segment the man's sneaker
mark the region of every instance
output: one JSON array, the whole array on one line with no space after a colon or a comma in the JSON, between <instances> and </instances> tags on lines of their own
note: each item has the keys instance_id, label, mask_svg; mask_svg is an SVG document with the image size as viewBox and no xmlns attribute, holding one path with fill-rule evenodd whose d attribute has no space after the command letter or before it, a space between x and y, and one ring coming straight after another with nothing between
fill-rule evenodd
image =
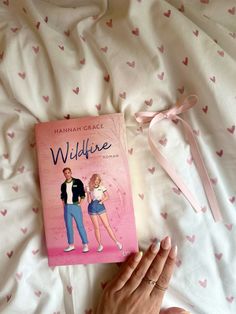
<instances>
[{"instance_id":1,"label":"man's sneaker","mask_svg":"<svg viewBox=\"0 0 236 314\"><path fill-rule=\"evenodd\" d=\"M84 243L83 248L82 252L85 253L89 251L88 244L85 244Z\"/></svg>"},{"instance_id":2,"label":"man's sneaker","mask_svg":"<svg viewBox=\"0 0 236 314\"><path fill-rule=\"evenodd\" d=\"M99 244L97 251L99 252L103 251L103 245L101 244Z\"/></svg>"},{"instance_id":3,"label":"man's sneaker","mask_svg":"<svg viewBox=\"0 0 236 314\"><path fill-rule=\"evenodd\" d=\"M69 245L68 247L64 249L64 252L69 252L76 249L75 248L73 245Z\"/></svg>"},{"instance_id":4,"label":"man's sneaker","mask_svg":"<svg viewBox=\"0 0 236 314\"><path fill-rule=\"evenodd\" d=\"M123 246L120 242L117 241L116 244L119 250L122 250Z\"/></svg>"}]
</instances>

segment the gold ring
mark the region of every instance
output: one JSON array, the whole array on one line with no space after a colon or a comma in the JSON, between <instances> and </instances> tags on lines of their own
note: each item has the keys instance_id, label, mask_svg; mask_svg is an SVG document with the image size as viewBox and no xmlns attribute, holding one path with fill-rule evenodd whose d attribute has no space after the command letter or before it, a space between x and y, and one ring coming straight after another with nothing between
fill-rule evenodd
<instances>
[{"instance_id":1,"label":"gold ring","mask_svg":"<svg viewBox=\"0 0 236 314\"><path fill-rule=\"evenodd\" d=\"M157 281L152 280L146 277L142 278L147 282L149 283L147 284L150 284L154 286L157 284Z\"/></svg>"},{"instance_id":2,"label":"gold ring","mask_svg":"<svg viewBox=\"0 0 236 314\"><path fill-rule=\"evenodd\" d=\"M154 287L162 291L166 291L168 289L161 286L156 282Z\"/></svg>"}]
</instances>

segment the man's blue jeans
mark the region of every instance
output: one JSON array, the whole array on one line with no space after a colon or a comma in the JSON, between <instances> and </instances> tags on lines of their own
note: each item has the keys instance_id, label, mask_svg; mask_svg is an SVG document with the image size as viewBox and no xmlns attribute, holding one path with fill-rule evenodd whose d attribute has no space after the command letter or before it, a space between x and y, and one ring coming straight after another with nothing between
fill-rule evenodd
<instances>
[{"instance_id":1,"label":"man's blue jeans","mask_svg":"<svg viewBox=\"0 0 236 314\"><path fill-rule=\"evenodd\" d=\"M82 213L81 206L77 204L65 204L64 209L64 217L66 226L68 242L69 244L73 244L74 243L74 239L73 228L72 220L74 217L77 227L78 231L82 240L83 245L84 244L88 243L87 236L83 223L83 218Z\"/></svg>"}]
</instances>

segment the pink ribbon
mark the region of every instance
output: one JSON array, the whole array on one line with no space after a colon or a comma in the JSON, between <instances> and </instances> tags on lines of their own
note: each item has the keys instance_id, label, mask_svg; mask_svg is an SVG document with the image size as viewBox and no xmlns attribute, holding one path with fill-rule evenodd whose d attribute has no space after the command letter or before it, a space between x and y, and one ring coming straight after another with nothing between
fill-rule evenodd
<instances>
[{"instance_id":1,"label":"pink ribbon","mask_svg":"<svg viewBox=\"0 0 236 314\"><path fill-rule=\"evenodd\" d=\"M179 106L178 102L175 107L161 112L139 112L135 114L136 121L142 124L149 123L148 137L148 141L151 149L155 157L159 163L165 170L171 178L178 188L179 188L195 210L195 211L200 212L201 208L197 200L192 193L185 184L179 175L168 160L165 158L153 142L151 134L151 130L154 125L164 119L175 120L179 120L183 123L184 127L191 150L192 156L197 168L200 177L202 181L205 192L214 218L216 222L222 220L222 217L220 212L219 207L213 188L212 184L207 172L204 162L202 158L192 129L189 124L177 115L186 111L191 108L197 103L198 99L196 95L190 95L183 100Z\"/></svg>"}]
</instances>

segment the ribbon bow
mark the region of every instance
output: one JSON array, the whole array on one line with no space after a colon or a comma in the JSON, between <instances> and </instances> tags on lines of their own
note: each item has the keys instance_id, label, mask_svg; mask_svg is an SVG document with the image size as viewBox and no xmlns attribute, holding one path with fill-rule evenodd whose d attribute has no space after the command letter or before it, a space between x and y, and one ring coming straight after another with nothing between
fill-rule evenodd
<instances>
[{"instance_id":1,"label":"ribbon bow","mask_svg":"<svg viewBox=\"0 0 236 314\"><path fill-rule=\"evenodd\" d=\"M197 200L176 171L172 166L170 162L166 159L155 145L152 139L151 132L152 127L158 122L164 119L175 120L179 120L183 123L187 137L188 141L190 145L192 156L197 168L200 177L202 181L205 192L214 218L216 222L222 220L222 218L212 184L207 172L204 162L202 158L192 129L189 124L178 115L186 111L191 108L197 103L198 99L196 95L190 95L183 100L183 102L170 109L160 112L139 112L135 114L136 121L142 124L149 123L148 137L148 141L151 149L155 157L159 163L165 170L179 189L181 190L184 195L188 200L197 213L202 210Z\"/></svg>"}]
</instances>

